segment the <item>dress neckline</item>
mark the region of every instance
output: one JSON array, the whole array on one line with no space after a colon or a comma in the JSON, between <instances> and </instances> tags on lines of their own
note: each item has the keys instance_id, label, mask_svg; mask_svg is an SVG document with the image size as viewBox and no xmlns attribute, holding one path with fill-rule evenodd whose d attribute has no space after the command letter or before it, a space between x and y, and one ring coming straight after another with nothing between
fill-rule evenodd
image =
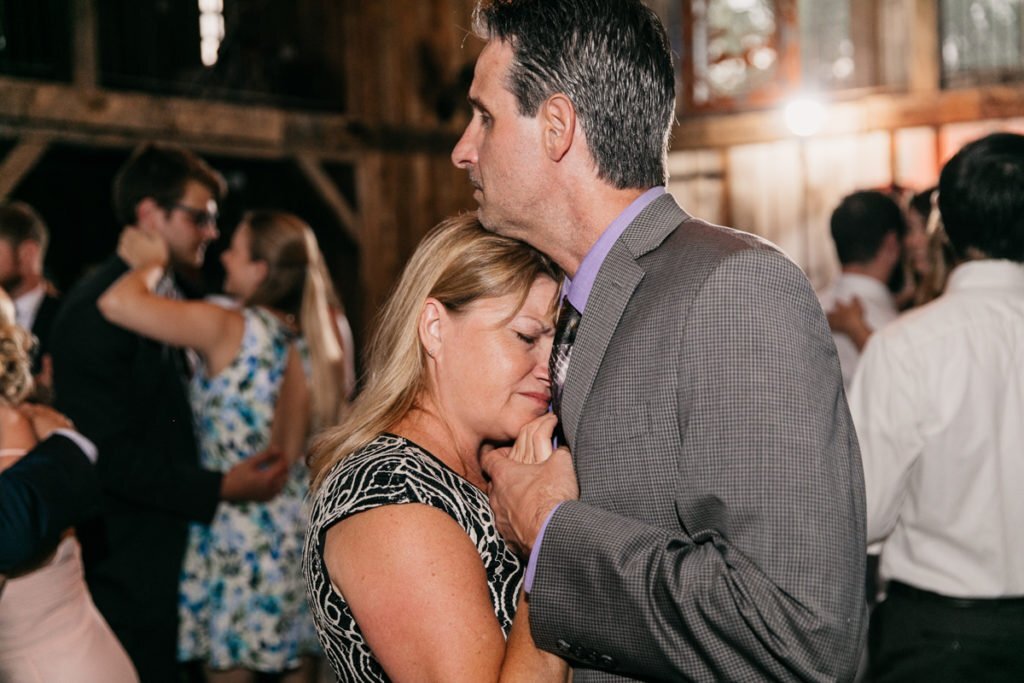
<instances>
[{"instance_id":1,"label":"dress neckline","mask_svg":"<svg viewBox=\"0 0 1024 683\"><path fill-rule=\"evenodd\" d=\"M383 431L380 435L399 439L411 446L429 458L476 490L481 491L482 490L426 448L405 436L388 431Z\"/></svg>"}]
</instances>

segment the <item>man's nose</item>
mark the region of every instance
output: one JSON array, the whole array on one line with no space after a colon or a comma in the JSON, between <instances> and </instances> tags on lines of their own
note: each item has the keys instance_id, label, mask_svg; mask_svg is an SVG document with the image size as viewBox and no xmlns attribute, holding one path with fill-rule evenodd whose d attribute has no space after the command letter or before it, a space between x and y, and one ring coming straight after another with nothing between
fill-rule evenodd
<instances>
[{"instance_id":1,"label":"man's nose","mask_svg":"<svg viewBox=\"0 0 1024 683\"><path fill-rule=\"evenodd\" d=\"M475 145L472 140L472 129L474 124L471 122L467 127L453 149L451 157L453 164L460 169L466 169L476 163L477 158Z\"/></svg>"}]
</instances>

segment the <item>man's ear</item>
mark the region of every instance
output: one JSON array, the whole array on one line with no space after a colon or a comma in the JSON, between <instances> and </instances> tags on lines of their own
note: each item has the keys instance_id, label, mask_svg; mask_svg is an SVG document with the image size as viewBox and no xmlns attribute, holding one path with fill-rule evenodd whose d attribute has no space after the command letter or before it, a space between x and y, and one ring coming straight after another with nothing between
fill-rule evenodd
<instances>
[{"instance_id":1,"label":"man's ear","mask_svg":"<svg viewBox=\"0 0 1024 683\"><path fill-rule=\"evenodd\" d=\"M556 93L548 98L541 106L539 114L542 118L543 140L546 153L552 161L560 161L568 152L572 145L576 126L576 115L574 105L568 97L561 93Z\"/></svg>"},{"instance_id":2,"label":"man's ear","mask_svg":"<svg viewBox=\"0 0 1024 683\"><path fill-rule=\"evenodd\" d=\"M896 252L898 255L902 250L902 246L901 239L898 233L894 231L890 231L884 235L882 243L882 248L890 252Z\"/></svg>"},{"instance_id":3,"label":"man's ear","mask_svg":"<svg viewBox=\"0 0 1024 683\"><path fill-rule=\"evenodd\" d=\"M437 299L430 297L424 303L418 320L418 333L420 341L427 355L434 358L441 352L442 348L444 323L447 318L447 311L443 304Z\"/></svg>"},{"instance_id":4,"label":"man's ear","mask_svg":"<svg viewBox=\"0 0 1024 683\"><path fill-rule=\"evenodd\" d=\"M159 216L166 213L165 209L161 206L151 197L146 197L136 204L134 212L135 216L135 226L144 229L153 229L157 226L156 220Z\"/></svg>"}]
</instances>

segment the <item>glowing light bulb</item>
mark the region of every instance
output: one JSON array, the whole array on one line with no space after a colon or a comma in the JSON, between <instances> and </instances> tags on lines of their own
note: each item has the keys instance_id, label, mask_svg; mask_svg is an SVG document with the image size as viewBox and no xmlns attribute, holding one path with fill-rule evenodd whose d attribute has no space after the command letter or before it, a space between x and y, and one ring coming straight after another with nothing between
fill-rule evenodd
<instances>
[{"instance_id":1,"label":"glowing light bulb","mask_svg":"<svg viewBox=\"0 0 1024 683\"><path fill-rule=\"evenodd\" d=\"M787 104L784 110L784 116L787 126L792 133L803 137L813 135L821 129L824 123L826 114L825 107L820 101L806 97L793 100Z\"/></svg>"}]
</instances>

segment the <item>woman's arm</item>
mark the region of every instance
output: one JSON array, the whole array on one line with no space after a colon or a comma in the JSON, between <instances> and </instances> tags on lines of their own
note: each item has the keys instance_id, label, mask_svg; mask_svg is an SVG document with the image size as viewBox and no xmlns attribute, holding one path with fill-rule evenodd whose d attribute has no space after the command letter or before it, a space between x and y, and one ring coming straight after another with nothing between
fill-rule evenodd
<instances>
[{"instance_id":1,"label":"woman's arm","mask_svg":"<svg viewBox=\"0 0 1024 683\"><path fill-rule=\"evenodd\" d=\"M552 656L531 649L527 621L514 628L508 658L504 638L491 601L485 570L475 547L463 530L445 512L418 503L383 506L343 520L327 531L323 557L334 587L343 593L370 648L393 681L481 682L502 680L565 681L565 667L544 679L535 660Z\"/></svg>"},{"instance_id":2,"label":"woman's arm","mask_svg":"<svg viewBox=\"0 0 1024 683\"><path fill-rule=\"evenodd\" d=\"M500 677L500 683L528 683L544 681L568 681L569 667L565 660L555 655L538 649L535 644L530 630L528 608L528 604L524 591L520 596L516 614L506 647L506 653Z\"/></svg>"},{"instance_id":3,"label":"woman's arm","mask_svg":"<svg viewBox=\"0 0 1024 683\"><path fill-rule=\"evenodd\" d=\"M244 331L244 317L240 312L226 309L206 302L173 300L156 294L154 290L164 272L167 255L160 237L136 228L125 228L117 252L133 269L114 282L98 299L98 309L108 321L141 335L172 345L193 348L203 356L209 367L210 374L216 374L232 360L238 351Z\"/></svg>"},{"instance_id":4,"label":"woman's arm","mask_svg":"<svg viewBox=\"0 0 1024 683\"><path fill-rule=\"evenodd\" d=\"M293 343L289 349L284 375L275 406L271 429L270 446L282 453L289 464L304 456L310 427L310 396L302 360L296 347Z\"/></svg>"}]
</instances>

